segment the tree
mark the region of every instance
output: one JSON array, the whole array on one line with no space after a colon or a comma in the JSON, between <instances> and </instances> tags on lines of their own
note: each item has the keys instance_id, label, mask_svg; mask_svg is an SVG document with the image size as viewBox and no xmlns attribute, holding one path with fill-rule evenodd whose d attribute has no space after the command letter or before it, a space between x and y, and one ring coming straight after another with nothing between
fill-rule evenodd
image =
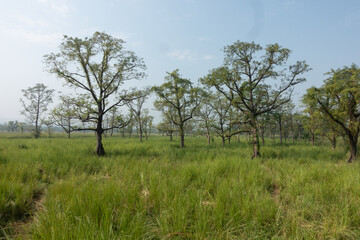
<instances>
[{"instance_id":1,"label":"tree","mask_svg":"<svg viewBox=\"0 0 360 240\"><path fill-rule=\"evenodd\" d=\"M213 70L204 78L203 82L214 87L233 103L233 105L245 114L250 124L253 138L252 142L253 148L252 158L260 156L259 131L257 118L263 114L269 112L286 103L290 100L294 86L304 81L304 78L299 78L299 75L309 70L308 65L303 61L299 61L295 64L288 67L285 66L290 53L289 49L283 48L277 44L273 44L269 45L264 49L259 44L238 41L224 48L225 55L224 66ZM260 54L263 49L264 51L262 57Z\"/></svg>"},{"instance_id":2,"label":"tree","mask_svg":"<svg viewBox=\"0 0 360 240\"><path fill-rule=\"evenodd\" d=\"M321 88L317 89L314 95L315 100L318 102L320 110L342 129L343 135L347 137L348 142L350 149L350 155L347 162L350 163L356 159L357 153L357 144L360 128L360 68L354 64L349 67L343 67L342 69L332 70L327 74L331 76L325 80L324 84Z\"/></svg>"},{"instance_id":3,"label":"tree","mask_svg":"<svg viewBox=\"0 0 360 240\"><path fill-rule=\"evenodd\" d=\"M298 141L301 141L303 136L304 126L305 118L306 116L298 112L294 115L293 122L296 127L297 135L296 133Z\"/></svg>"},{"instance_id":4,"label":"tree","mask_svg":"<svg viewBox=\"0 0 360 240\"><path fill-rule=\"evenodd\" d=\"M49 72L56 74L59 78L64 79L67 85L83 91L83 94L79 95L77 103L78 113L79 119L83 122L93 123L95 127L79 128L75 130L90 130L96 132L97 139L96 154L101 157L105 152L102 142L102 136L104 131L119 127L114 125L104 128L103 123L104 117L112 108L125 105L128 100L133 99L131 93L124 91L120 92L120 87L125 81L135 79L140 79L144 77L144 73L145 65L142 59L136 56L133 52L124 50L124 41L120 39L114 38L105 33L95 32L92 37L83 39L64 36L64 39L60 46L60 52L56 54L52 53L45 56L45 60Z\"/></svg>"},{"instance_id":5,"label":"tree","mask_svg":"<svg viewBox=\"0 0 360 240\"><path fill-rule=\"evenodd\" d=\"M118 108L115 107L110 110L110 116L108 118L108 127L110 126L114 126L116 121L121 115L118 111ZM113 127L110 131L110 136L113 136L113 131L114 131ZM125 127L124 125L123 127Z\"/></svg>"},{"instance_id":6,"label":"tree","mask_svg":"<svg viewBox=\"0 0 360 240\"><path fill-rule=\"evenodd\" d=\"M281 143L282 145L284 136L286 136L284 127L287 125L289 125L289 121L291 120L291 112L294 107L290 100L289 102L280 106L272 111L272 117L277 124L279 128L280 145Z\"/></svg>"},{"instance_id":7,"label":"tree","mask_svg":"<svg viewBox=\"0 0 360 240\"><path fill-rule=\"evenodd\" d=\"M312 88L307 89L307 93L303 96L302 101L303 104L305 108L304 107L305 119L305 123L304 127L309 131L312 145L316 144L315 143L315 139L317 134L319 134L320 122L320 117L319 104L317 101L317 89L314 87L310 87Z\"/></svg>"},{"instance_id":8,"label":"tree","mask_svg":"<svg viewBox=\"0 0 360 240\"><path fill-rule=\"evenodd\" d=\"M22 135L23 135L25 127L26 127L26 123L24 122L18 122L18 126Z\"/></svg>"},{"instance_id":9,"label":"tree","mask_svg":"<svg viewBox=\"0 0 360 240\"><path fill-rule=\"evenodd\" d=\"M112 136L115 128L119 130L124 128L129 125L129 123L133 120L132 118L132 114L127 115L123 115L119 109L117 108L112 108L110 112L109 110L110 115L108 114L106 118L104 120L104 128L109 130L104 131L104 136L106 137L107 132L111 131L110 132L110 136ZM117 126L115 127L112 126Z\"/></svg>"},{"instance_id":10,"label":"tree","mask_svg":"<svg viewBox=\"0 0 360 240\"><path fill-rule=\"evenodd\" d=\"M342 132L340 126L330 119L329 116L322 113L320 116L320 129L321 135L329 140L331 144L331 146L333 150L336 149L337 138L340 134Z\"/></svg>"},{"instance_id":11,"label":"tree","mask_svg":"<svg viewBox=\"0 0 360 240\"><path fill-rule=\"evenodd\" d=\"M48 104L52 102L52 97L54 90L52 89L48 89L45 85L41 83L37 83L34 87L30 87L22 90L24 96L28 102L28 104L24 99L19 99L25 109L20 113L27 118L28 122L35 125L33 131L35 138L39 138L41 131L41 118L44 112L46 112Z\"/></svg>"},{"instance_id":12,"label":"tree","mask_svg":"<svg viewBox=\"0 0 360 240\"><path fill-rule=\"evenodd\" d=\"M142 112L141 117L143 126L143 130L145 135L146 140L147 140L151 133L151 129L152 131L154 117L149 115L149 111L148 109L144 109Z\"/></svg>"},{"instance_id":13,"label":"tree","mask_svg":"<svg viewBox=\"0 0 360 240\"><path fill-rule=\"evenodd\" d=\"M53 131L52 128L54 123L54 119L50 116L48 118L44 119L41 120L42 124L44 124L45 125L47 129L48 137L50 138Z\"/></svg>"},{"instance_id":14,"label":"tree","mask_svg":"<svg viewBox=\"0 0 360 240\"><path fill-rule=\"evenodd\" d=\"M133 115L137 124L138 124L139 134L139 141L142 142L143 136L144 127L143 120L143 105L148 97L150 93L150 88L145 88L147 89L136 91L135 90L133 95L136 96L136 99L132 101L127 102L127 105L133 113Z\"/></svg>"},{"instance_id":15,"label":"tree","mask_svg":"<svg viewBox=\"0 0 360 240\"><path fill-rule=\"evenodd\" d=\"M68 134L68 138L70 138L70 135L74 128L74 122L76 118L76 110L75 108L76 98L69 96L63 95L59 97L60 101L60 103L57 107L53 109L52 114L53 119L55 124L61 127Z\"/></svg>"},{"instance_id":16,"label":"tree","mask_svg":"<svg viewBox=\"0 0 360 240\"><path fill-rule=\"evenodd\" d=\"M8 131L14 132L18 127L19 125L18 121L9 121L7 125L8 125Z\"/></svg>"},{"instance_id":17,"label":"tree","mask_svg":"<svg viewBox=\"0 0 360 240\"><path fill-rule=\"evenodd\" d=\"M270 113L266 113L260 116L259 115L258 122L259 134L262 141L262 145L265 145L265 131L268 127L269 128L271 132L272 120L271 115ZM275 127L276 129L276 125L275 123Z\"/></svg>"},{"instance_id":18,"label":"tree","mask_svg":"<svg viewBox=\"0 0 360 240\"><path fill-rule=\"evenodd\" d=\"M163 121L156 125L156 129L163 134L164 134L170 137L170 141L173 141L173 135L177 130L173 122L165 122Z\"/></svg>"},{"instance_id":19,"label":"tree","mask_svg":"<svg viewBox=\"0 0 360 240\"><path fill-rule=\"evenodd\" d=\"M206 136L208 144L210 145L211 139L212 126L213 126L215 120L214 117L214 108L211 103L214 99L211 97L211 93L204 96L204 97L202 102L196 113L197 118L200 123L200 127L204 129L205 131Z\"/></svg>"},{"instance_id":20,"label":"tree","mask_svg":"<svg viewBox=\"0 0 360 240\"><path fill-rule=\"evenodd\" d=\"M173 110L175 114L173 115L169 115L169 119L177 126L178 126L180 138L180 148L184 148L184 138L185 122L193 118L193 115L200 103L200 99L201 95L200 93L201 89L197 87L193 87L191 81L187 79L182 78L179 73L178 69L170 73L165 77L165 83L160 86L153 87L153 91L157 94L159 98L155 104L160 105L164 107L169 108Z\"/></svg>"},{"instance_id":21,"label":"tree","mask_svg":"<svg viewBox=\"0 0 360 240\"><path fill-rule=\"evenodd\" d=\"M213 102L213 108L215 112L215 121L218 123L214 123L212 126L216 134L221 137L222 141L222 145L224 148L226 139L229 138L228 131L230 131L231 126L230 117L229 117L231 109L231 102L230 102L219 94L216 94L216 95Z\"/></svg>"}]
</instances>

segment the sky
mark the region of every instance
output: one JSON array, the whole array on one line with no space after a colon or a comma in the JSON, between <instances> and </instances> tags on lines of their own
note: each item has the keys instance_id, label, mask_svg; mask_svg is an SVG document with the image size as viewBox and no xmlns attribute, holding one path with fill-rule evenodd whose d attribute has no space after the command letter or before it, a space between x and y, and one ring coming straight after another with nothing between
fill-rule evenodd
<instances>
[{"instance_id":1,"label":"sky","mask_svg":"<svg viewBox=\"0 0 360 240\"><path fill-rule=\"evenodd\" d=\"M196 82L213 68L221 66L224 57L223 48L237 41L255 42L263 46L276 43L292 51L287 64L292 64L299 60L305 60L313 70L304 75L308 81L295 87L294 102L298 104L302 96L310 86L321 87L325 72L355 63L360 66L360 0L354 0L195 0L36 0L0 0L0 123L15 120L22 121L26 120L20 113L22 106L19 100L22 96L21 90L42 83L55 90L70 93L74 91L63 86L64 81L46 72L43 58L44 54L56 53L64 35L83 38L89 37L96 31L104 32L126 41L125 48L134 51L136 55L143 58L147 67L145 79L132 81L124 87L158 85L163 83L166 73L179 69L182 76ZM158 121L159 115L153 111L153 96L146 104ZM58 94L54 94L54 102L49 108L56 106Z\"/></svg>"}]
</instances>

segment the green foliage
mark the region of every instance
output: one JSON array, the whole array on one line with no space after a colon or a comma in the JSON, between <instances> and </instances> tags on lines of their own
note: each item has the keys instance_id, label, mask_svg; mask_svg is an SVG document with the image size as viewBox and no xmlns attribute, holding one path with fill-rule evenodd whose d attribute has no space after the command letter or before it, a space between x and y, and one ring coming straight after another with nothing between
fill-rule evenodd
<instances>
[{"instance_id":1,"label":"green foliage","mask_svg":"<svg viewBox=\"0 0 360 240\"><path fill-rule=\"evenodd\" d=\"M24 110L20 112L27 118L28 122L35 125L33 132L35 139L39 137L41 133L41 122L43 114L47 111L48 104L52 102L52 97L54 90L46 88L48 87L41 83L37 83L34 87L30 87L26 89L22 89L23 94L26 100L20 98L20 102L23 104Z\"/></svg>"},{"instance_id":2,"label":"green foliage","mask_svg":"<svg viewBox=\"0 0 360 240\"><path fill-rule=\"evenodd\" d=\"M159 99L155 101L155 107L162 112L165 117L167 123L170 121L178 127L179 133L181 137L181 142L180 144L181 148L184 147L184 134L185 128L184 124L188 121L193 118L194 113L199 106L201 101L201 97L203 96L202 89L198 87L194 87L191 81L187 79L182 78L178 69L170 73L165 77L165 82L160 86L156 86L151 89L158 95Z\"/></svg>"},{"instance_id":3,"label":"green foliage","mask_svg":"<svg viewBox=\"0 0 360 240\"><path fill-rule=\"evenodd\" d=\"M353 64L351 67L346 67L337 70L333 70L329 73L330 77L325 80L324 84L320 89L310 88L302 101L308 105L308 109L312 109L321 111L325 117L326 121L331 121L334 123L329 127L333 128L333 132L339 132L348 139L350 150L350 156L347 162L351 162L356 159L357 149L357 144L360 128L360 96L359 92L360 86L360 68Z\"/></svg>"},{"instance_id":4,"label":"green foliage","mask_svg":"<svg viewBox=\"0 0 360 240\"><path fill-rule=\"evenodd\" d=\"M268 45L264 48L257 44L238 41L224 48L225 57L223 66L211 70L209 74L202 79L202 83L208 86L214 87L228 99L240 111L244 114L245 119L250 123L253 136L253 157L260 157L259 131L257 118L262 115L271 111L286 103L290 100L294 86L305 81L300 75L310 70L305 61L299 61L292 65L285 67L291 50L282 47L277 44Z\"/></svg>"},{"instance_id":5,"label":"green foliage","mask_svg":"<svg viewBox=\"0 0 360 240\"><path fill-rule=\"evenodd\" d=\"M52 53L44 56L46 65L49 72L64 80L67 85L76 89L81 90L84 94L79 94L75 102L76 117L83 122L89 123L89 125L80 127L74 130L88 130L95 131L97 135L97 144L96 151L99 157L106 154L102 144L102 136L104 131L124 126L115 125L104 128L103 122L107 114L114 108L125 105L129 100L133 99L132 94L120 88L123 83L128 80L142 79L145 75L143 71L145 67L143 60L135 55L135 53L124 49L124 41L113 37L105 33L95 32L92 37L82 39L65 36L60 46L60 52L56 54ZM117 123L121 124L124 122L120 121Z\"/></svg>"},{"instance_id":6,"label":"green foliage","mask_svg":"<svg viewBox=\"0 0 360 240\"><path fill-rule=\"evenodd\" d=\"M70 133L74 127L75 129L74 122L76 120L77 116L77 112L76 105L77 99L71 96L67 95L61 95L60 97L59 95L60 103L58 106L53 109L51 115L53 119L55 124L61 127L68 135L70 138Z\"/></svg>"}]
</instances>

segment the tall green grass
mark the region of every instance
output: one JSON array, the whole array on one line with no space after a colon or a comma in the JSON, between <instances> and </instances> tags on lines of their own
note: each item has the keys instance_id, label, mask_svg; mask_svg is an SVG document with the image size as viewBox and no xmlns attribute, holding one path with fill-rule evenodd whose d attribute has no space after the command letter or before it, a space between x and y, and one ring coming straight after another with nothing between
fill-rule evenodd
<instances>
[{"instance_id":1,"label":"tall green grass","mask_svg":"<svg viewBox=\"0 0 360 240\"><path fill-rule=\"evenodd\" d=\"M219 141L207 146L205 138L195 137L186 139L186 149L180 149L177 142L169 142L168 138L155 136L142 143L134 138L107 137L103 140L107 155L99 158L93 154L95 139L91 137L66 139L59 136L55 138L26 139L18 138L0 138L0 222L2 238L35 239L356 239L360 237L360 214L357 208L360 204L360 168L358 164L345 164L346 151L341 147L334 151L327 145L312 146L307 143L286 144L282 146L270 141L262 148L263 158L250 159L251 152L247 142L243 138L240 143L234 142L229 146L222 147ZM21 233L14 225L20 222L25 222Z\"/></svg>"}]
</instances>

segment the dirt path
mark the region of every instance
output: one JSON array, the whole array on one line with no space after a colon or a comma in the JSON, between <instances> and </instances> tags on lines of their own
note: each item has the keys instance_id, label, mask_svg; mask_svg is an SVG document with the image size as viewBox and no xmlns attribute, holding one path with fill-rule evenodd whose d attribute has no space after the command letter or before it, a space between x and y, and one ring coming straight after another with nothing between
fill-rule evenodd
<instances>
[{"instance_id":1,"label":"dirt path","mask_svg":"<svg viewBox=\"0 0 360 240\"><path fill-rule=\"evenodd\" d=\"M12 231L12 238L28 239L27 235L29 234L29 229L31 225L32 225L34 221L34 216L40 211L44 211L45 191L34 196L33 200L32 205L31 213L22 220L14 222L10 224L10 227Z\"/></svg>"},{"instance_id":2,"label":"dirt path","mask_svg":"<svg viewBox=\"0 0 360 240\"><path fill-rule=\"evenodd\" d=\"M278 204L279 206L280 200L280 189L278 185L277 184L273 184L272 187L271 195L276 204Z\"/></svg>"},{"instance_id":3,"label":"dirt path","mask_svg":"<svg viewBox=\"0 0 360 240\"><path fill-rule=\"evenodd\" d=\"M276 175L273 170L264 164L261 166L263 166L268 176L269 175L273 181L272 185L268 189L274 201L277 205L280 205L280 195L281 191L279 185L275 179Z\"/></svg>"}]
</instances>

